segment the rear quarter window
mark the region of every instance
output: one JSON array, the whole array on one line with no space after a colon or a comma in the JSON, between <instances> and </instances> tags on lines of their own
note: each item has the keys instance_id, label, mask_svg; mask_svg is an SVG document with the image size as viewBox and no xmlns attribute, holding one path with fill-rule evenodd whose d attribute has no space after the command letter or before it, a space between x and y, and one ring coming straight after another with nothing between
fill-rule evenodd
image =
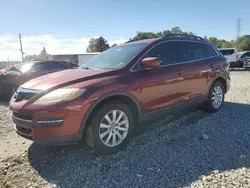
<instances>
[{"instance_id":1,"label":"rear quarter window","mask_svg":"<svg viewBox=\"0 0 250 188\"><path fill-rule=\"evenodd\" d=\"M212 57L217 56L217 54L215 50L213 49L214 48L207 44L204 44L204 50L206 57Z\"/></svg>"}]
</instances>

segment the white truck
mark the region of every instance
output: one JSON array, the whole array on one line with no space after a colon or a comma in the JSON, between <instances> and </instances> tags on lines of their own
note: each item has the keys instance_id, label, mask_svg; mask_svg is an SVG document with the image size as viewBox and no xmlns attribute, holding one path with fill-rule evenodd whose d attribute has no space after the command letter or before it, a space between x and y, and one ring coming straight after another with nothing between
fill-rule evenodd
<instances>
[{"instance_id":1,"label":"white truck","mask_svg":"<svg viewBox=\"0 0 250 188\"><path fill-rule=\"evenodd\" d=\"M223 56L227 58L227 59L230 64L230 66L241 66L239 61L239 57L237 48L220 48L219 50L223 55Z\"/></svg>"}]
</instances>

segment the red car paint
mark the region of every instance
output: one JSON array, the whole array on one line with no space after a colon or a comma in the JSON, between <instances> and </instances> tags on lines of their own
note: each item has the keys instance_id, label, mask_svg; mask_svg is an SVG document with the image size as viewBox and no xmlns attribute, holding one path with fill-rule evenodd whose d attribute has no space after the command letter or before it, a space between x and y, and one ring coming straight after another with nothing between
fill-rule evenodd
<instances>
[{"instance_id":1,"label":"red car paint","mask_svg":"<svg viewBox=\"0 0 250 188\"><path fill-rule=\"evenodd\" d=\"M16 113L13 119L16 125L16 129L17 133L36 142L45 143L58 143L82 140L83 132L88 125L88 119L95 111L99 104L105 100L122 97L126 96L131 99L134 103L132 110L135 116L136 122L140 122L144 114L185 102L207 95L212 84L217 79L221 79L227 92L230 86L229 66L225 58L220 54L213 58L209 58L195 61L191 63L183 63L159 68L155 68L148 70L134 70L133 67L144 54L154 46L165 41L165 39L149 39L123 44L125 46L146 43L145 48L138 53L127 65L119 69L87 70L83 69L67 70L40 77L32 80L20 86L26 89L37 91L38 90L42 91L27 99L23 99L16 102L13 96L10 102L10 108L12 113ZM38 105L34 104L35 101L50 92L59 88L87 88L86 92L79 97L73 100L57 104L45 105ZM39 120L50 119L55 118L64 120L60 126L42 127L37 125ZM31 122L26 125L25 120Z\"/></svg>"}]
</instances>

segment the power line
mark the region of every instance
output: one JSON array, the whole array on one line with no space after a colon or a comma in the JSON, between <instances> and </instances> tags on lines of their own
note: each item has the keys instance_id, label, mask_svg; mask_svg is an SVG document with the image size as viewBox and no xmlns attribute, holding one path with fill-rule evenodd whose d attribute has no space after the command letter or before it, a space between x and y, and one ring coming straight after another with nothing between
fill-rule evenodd
<instances>
[{"instance_id":1,"label":"power line","mask_svg":"<svg viewBox=\"0 0 250 188\"><path fill-rule=\"evenodd\" d=\"M240 17L237 21L237 48L239 48L239 42L241 31L241 20Z\"/></svg>"}]
</instances>

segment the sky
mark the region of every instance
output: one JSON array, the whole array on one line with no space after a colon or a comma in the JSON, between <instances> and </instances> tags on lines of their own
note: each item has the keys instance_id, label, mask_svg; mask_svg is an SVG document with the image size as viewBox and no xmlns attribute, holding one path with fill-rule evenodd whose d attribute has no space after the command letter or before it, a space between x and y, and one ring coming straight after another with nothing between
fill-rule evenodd
<instances>
[{"instance_id":1,"label":"sky","mask_svg":"<svg viewBox=\"0 0 250 188\"><path fill-rule=\"evenodd\" d=\"M0 22L0 61L7 60L21 60L18 32L22 34L23 49L26 55L39 53L44 46L49 54L61 54L84 53L91 37L103 36L107 39L109 44L126 42L130 37L135 36L137 31L144 31L159 32L176 26L180 27L183 31L191 31L197 35L202 36L213 36L229 40L235 39L237 35L236 24L237 19L241 18L241 35L250 34L250 16L249 12L250 0L237 0L239 1L228 0L146 0L56 0L0 0L1 5Z\"/></svg>"}]
</instances>

